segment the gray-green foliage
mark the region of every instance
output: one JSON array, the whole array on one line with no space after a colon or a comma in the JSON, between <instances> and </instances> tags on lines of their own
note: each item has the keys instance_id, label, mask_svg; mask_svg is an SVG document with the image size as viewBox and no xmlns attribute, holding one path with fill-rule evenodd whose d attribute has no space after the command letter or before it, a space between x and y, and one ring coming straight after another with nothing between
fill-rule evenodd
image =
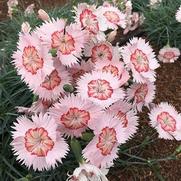
<instances>
[{"instance_id":1,"label":"gray-green foliage","mask_svg":"<svg viewBox=\"0 0 181 181\"><path fill-rule=\"evenodd\" d=\"M136 0L132 2L134 2L136 9L143 12L145 17L144 26L144 31L145 31L148 38L152 43L154 45L158 48L162 48L164 46L168 43L168 40L170 42L170 46L174 46L179 48L180 50L181 48L181 23L177 22L175 18L175 16L176 12L181 4L181 0L163 0L157 8L151 8L147 6L146 5L146 0L142 1L143 0ZM135 3L138 2L137 4Z\"/></svg>"}]
</instances>

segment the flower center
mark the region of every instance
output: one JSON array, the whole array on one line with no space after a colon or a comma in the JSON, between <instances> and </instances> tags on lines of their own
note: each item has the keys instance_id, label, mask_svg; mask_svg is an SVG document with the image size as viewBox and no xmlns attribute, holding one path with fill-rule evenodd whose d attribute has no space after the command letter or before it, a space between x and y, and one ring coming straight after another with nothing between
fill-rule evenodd
<instances>
[{"instance_id":1,"label":"flower center","mask_svg":"<svg viewBox=\"0 0 181 181\"><path fill-rule=\"evenodd\" d=\"M61 78L59 76L57 71L55 69L50 75L46 76L44 81L41 85L41 87L43 87L48 90L52 90L56 87L59 86L60 82L61 84Z\"/></svg>"},{"instance_id":2,"label":"flower center","mask_svg":"<svg viewBox=\"0 0 181 181\"><path fill-rule=\"evenodd\" d=\"M135 91L135 97L136 103L144 102L146 96L148 92L148 89L147 84L141 84L139 88Z\"/></svg>"},{"instance_id":3,"label":"flower center","mask_svg":"<svg viewBox=\"0 0 181 181\"><path fill-rule=\"evenodd\" d=\"M167 112L163 112L161 113L157 116L157 120L161 125L162 129L166 130L164 131L169 131L174 132L176 129L176 120Z\"/></svg>"},{"instance_id":4,"label":"flower center","mask_svg":"<svg viewBox=\"0 0 181 181\"><path fill-rule=\"evenodd\" d=\"M63 54L66 55L70 54L71 52L75 50L75 41L71 35L69 35L66 31L65 33L63 29L62 31L57 31L52 34L52 48L56 48L58 50Z\"/></svg>"},{"instance_id":5,"label":"flower center","mask_svg":"<svg viewBox=\"0 0 181 181\"><path fill-rule=\"evenodd\" d=\"M28 152L29 152L33 155L35 155L39 157L45 157L49 151L53 149L54 144L53 140L48 136L48 133L44 128L40 127L41 128L30 129L26 132L25 137L25 146Z\"/></svg>"},{"instance_id":6,"label":"flower center","mask_svg":"<svg viewBox=\"0 0 181 181\"><path fill-rule=\"evenodd\" d=\"M117 114L117 116L119 119L119 121L120 119L122 123L124 128L127 127L128 123L128 121L126 115L126 114L121 111L120 110Z\"/></svg>"},{"instance_id":7,"label":"flower center","mask_svg":"<svg viewBox=\"0 0 181 181\"><path fill-rule=\"evenodd\" d=\"M165 52L163 57L167 59L171 59L175 57L175 56L174 52Z\"/></svg>"},{"instance_id":8,"label":"flower center","mask_svg":"<svg viewBox=\"0 0 181 181\"><path fill-rule=\"evenodd\" d=\"M117 140L116 136L116 132L114 128L105 127L104 129L103 127L101 134L99 134L99 141L96 146L101 150L102 155L106 156L106 155L110 154Z\"/></svg>"},{"instance_id":9,"label":"flower center","mask_svg":"<svg viewBox=\"0 0 181 181\"><path fill-rule=\"evenodd\" d=\"M90 116L89 112L85 111L86 110L81 110L77 108L70 108L67 113L62 115L60 119L60 120L64 125L66 128L71 129L79 129L84 127L87 126L89 119L90 121Z\"/></svg>"},{"instance_id":10,"label":"flower center","mask_svg":"<svg viewBox=\"0 0 181 181\"><path fill-rule=\"evenodd\" d=\"M112 59L112 53L110 49L107 45L103 44L99 45L97 45L92 48L92 57L91 55L92 59L91 58L92 62L103 61L103 60L107 60L111 61Z\"/></svg>"},{"instance_id":11,"label":"flower center","mask_svg":"<svg viewBox=\"0 0 181 181\"><path fill-rule=\"evenodd\" d=\"M80 18L81 26L84 27L90 32L94 34L96 34L99 30L98 22L97 19L96 15L93 14L91 10L87 9L85 9L85 11L84 9L80 15Z\"/></svg>"},{"instance_id":12,"label":"flower center","mask_svg":"<svg viewBox=\"0 0 181 181\"><path fill-rule=\"evenodd\" d=\"M131 56L131 62L133 63L134 67L136 70L136 71L141 72L147 72L149 69L149 62L147 57L146 54L144 54L141 50L137 49L135 51Z\"/></svg>"},{"instance_id":13,"label":"flower center","mask_svg":"<svg viewBox=\"0 0 181 181\"><path fill-rule=\"evenodd\" d=\"M120 21L120 19L117 13L116 13L112 11L107 11L103 14L109 22L116 24Z\"/></svg>"},{"instance_id":14,"label":"flower center","mask_svg":"<svg viewBox=\"0 0 181 181\"><path fill-rule=\"evenodd\" d=\"M23 63L24 66L27 71L33 73L31 74L36 74L38 70L42 68L43 67L43 63L44 63L42 58L40 58L36 49L34 46L27 46L29 47L25 47L23 51L22 59Z\"/></svg>"},{"instance_id":15,"label":"flower center","mask_svg":"<svg viewBox=\"0 0 181 181\"><path fill-rule=\"evenodd\" d=\"M102 70L103 72L110 73L114 76L118 76L119 75L119 71L117 67L112 65L107 65L109 66L104 66Z\"/></svg>"},{"instance_id":16,"label":"flower center","mask_svg":"<svg viewBox=\"0 0 181 181\"><path fill-rule=\"evenodd\" d=\"M103 79L99 79L97 80L93 80L88 83L88 96L91 97L101 100L106 100L112 96L113 92L113 91L112 87L111 87L109 82Z\"/></svg>"}]
</instances>

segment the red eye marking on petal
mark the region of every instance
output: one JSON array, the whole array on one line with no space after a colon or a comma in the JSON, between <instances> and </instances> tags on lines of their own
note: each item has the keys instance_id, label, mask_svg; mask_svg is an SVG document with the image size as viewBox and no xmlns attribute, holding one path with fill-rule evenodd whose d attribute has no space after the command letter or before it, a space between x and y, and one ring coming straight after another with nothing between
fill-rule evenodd
<instances>
[{"instance_id":1,"label":"red eye marking on petal","mask_svg":"<svg viewBox=\"0 0 181 181\"><path fill-rule=\"evenodd\" d=\"M148 89L147 84L141 84L139 88L135 91L135 97L136 103L144 102L146 96L148 92Z\"/></svg>"},{"instance_id":2,"label":"red eye marking on petal","mask_svg":"<svg viewBox=\"0 0 181 181\"><path fill-rule=\"evenodd\" d=\"M106 100L112 96L113 92L113 91L112 87L111 87L109 82L103 79L96 79L98 80L93 80L88 83L88 96L91 97L101 100Z\"/></svg>"},{"instance_id":3,"label":"red eye marking on petal","mask_svg":"<svg viewBox=\"0 0 181 181\"><path fill-rule=\"evenodd\" d=\"M53 33L52 36L52 48L55 48L61 52L62 54L67 55L72 53L73 50L74 52L75 48L75 41L72 36L67 33L68 32L61 31L57 31Z\"/></svg>"},{"instance_id":4,"label":"red eye marking on petal","mask_svg":"<svg viewBox=\"0 0 181 181\"><path fill-rule=\"evenodd\" d=\"M115 24L119 23L120 19L117 13L116 13L112 11L106 11L103 15L105 16L108 21L114 24Z\"/></svg>"},{"instance_id":5,"label":"red eye marking on petal","mask_svg":"<svg viewBox=\"0 0 181 181\"><path fill-rule=\"evenodd\" d=\"M124 128L127 127L128 123L128 121L126 115L126 114L121 111L119 111L116 116L120 119L118 120L121 120L122 123Z\"/></svg>"},{"instance_id":6,"label":"red eye marking on petal","mask_svg":"<svg viewBox=\"0 0 181 181\"><path fill-rule=\"evenodd\" d=\"M111 61L112 59L112 53L110 47L105 44L101 44L99 45L95 45L92 49L91 61L94 63L98 61L103 61L107 60Z\"/></svg>"},{"instance_id":7,"label":"red eye marking on petal","mask_svg":"<svg viewBox=\"0 0 181 181\"><path fill-rule=\"evenodd\" d=\"M176 120L167 112L163 112L161 113L157 116L157 120L161 125L162 129L166 130L164 131L169 131L174 132L176 129Z\"/></svg>"},{"instance_id":8,"label":"red eye marking on petal","mask_svg":"<svg viewBox=\"0 0 181 181\"><path fill-rule=\"evenodd\" d=\"M61 81L61 78L59 76L57 71L55 70L53 71L52 72L49 76L46 76L44 82L40 85L43 87L48 90L52 90L56 87L60 85Z\"/></svg>"},{"instance_id":9,"label":"red eye marking on petal","mask_svg":"<svg viewBox=\"0 0 181 181\"><path fill-rule=\"evenodd\" d=\"M111 154L111 152L117 140L116 136L116 132L114 128L105 127L104 129L103 127L101 134L99 136L99 141L96 146L101 150L102 155L106 156L110 154Z\"/></svg>"},{"instance_id":10,"label":"red eye marking on petal","mask_svg":"<svg viewBox=\"0 0 181 181\"><path fill-rule=\"evenodd\" d=\"M147 57L146 54L144 54L141 50L137 49L135 51L131 56L131 61L134 66L135 70L139 72L139 73L142 72L147 72L149 69L149 62Z\"/></svg>"},{"instance_id":11,"label":"red eye marking on petal","mask_svg":"<svg viewBox=\"0 0 181 181\"><path fill-rule=\"evenodd\" d=\"M28 152L29 152L33 155L35 155L39 157L45 157L49 151L53 149L54 144L53 140L48 136L48 133L44 128L40 127L41 128L30 129L26 132L25 137L25 146Z\"/></svg>"},{"instance_id":12,"label":"red eye marking on petal","mask_svg":"<svg viewBox=\"0 0 181 181\"><path fill-rule=\"evenodd\" d=\"M67 113L62 115L60 119L60 120L64 125L66 128L73 129L79 129L84 127L87 126L88 122L90 119L90 115L88 111L77 109L79 108L70 108Z\"/></svg>"},{"instance_id":13,"label":"red eye marking on petal","mask_svg":"<svg viewBox=\"0 0 181 181\"><path fill-rule=\"evenodd\" d=\"M38 52L34 46L27 46L29 47L25 47L23 51L22 59L23 63L24 66L27 71L33 73L31 74L36 74L38 70L42 68L43 67L43 63L44 63L42 58L39 57Z\"/></svg>"}]
</instances>

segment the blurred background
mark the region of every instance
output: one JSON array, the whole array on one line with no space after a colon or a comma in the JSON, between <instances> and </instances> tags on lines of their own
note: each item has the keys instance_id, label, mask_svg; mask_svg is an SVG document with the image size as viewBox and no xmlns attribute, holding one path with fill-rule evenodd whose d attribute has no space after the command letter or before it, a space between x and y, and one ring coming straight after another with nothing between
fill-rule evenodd
<instances>
[{"instance_id":1,"label":"blurred background","mask_svg":"<svg viewBox=\"0 0 181 181\"><path fill-rule=\"evenodd\" d=\"M35 4L36 9L41 8L39 7L44 8L48 6L50 8L58 6L56 5L60 6L64 5L66 2L70 2L67 0L18 0L19 4L22 9L26 9L27 6L33 3ZM4 19L7 17L8 7L7 9L7 4L8 0L0 0L0 20Z\"/></svg>"}]
</instances>

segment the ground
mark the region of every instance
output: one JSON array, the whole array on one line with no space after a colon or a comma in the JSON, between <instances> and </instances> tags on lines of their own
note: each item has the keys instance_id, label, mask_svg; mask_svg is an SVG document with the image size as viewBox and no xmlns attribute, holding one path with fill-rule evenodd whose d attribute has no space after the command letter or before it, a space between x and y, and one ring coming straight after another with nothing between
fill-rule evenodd
<instances>
[{"instance_id":1,"label":"ground","mask_svg":"<svg viewBox=\"0 0 181 181\"><path fill-rule=\"evenodd\" d=\"M146 181L155 181L160 180L177 181L181 181L181 160L181 156L177 155L177 160L172 160L162 161L158 164L150 167L148 165L141 164L134 161L134 164L122 167L112 169L109 175L109 179L112 181L131 181L135 180ZM140 114L140 124L138 133L135 136L128 144L132 147L141 143L142 143L146 136L150 136L155 135L152 137L156 140L152 142L152 143L140 148L134 148L129 150L129 154L138 156L147 160L157 158L161 159L172 154L175 150L181 143L177 141L172 141L157 139L157 135L155 131L149 127L147 114L148 110L146 108L143 113ZM165 101L170 103L175 106L178 111L181 112L181 60L177 60L175 63L169 64L161 64L160 68L157 69L156 94L155 103L159 103ZM0 19L5 18L7 11L6 2L8 2L4 0L0 2ZM41 1L43 5L47 4L51 4L53 6L58 3L59 5L67 1L45 0ZM25 7L35 1L22 0L21 7ZM126 159L125 155L121 154L120 159ZM40 2L36 5L39 6Z\"/></svg>"}]
</instances>

